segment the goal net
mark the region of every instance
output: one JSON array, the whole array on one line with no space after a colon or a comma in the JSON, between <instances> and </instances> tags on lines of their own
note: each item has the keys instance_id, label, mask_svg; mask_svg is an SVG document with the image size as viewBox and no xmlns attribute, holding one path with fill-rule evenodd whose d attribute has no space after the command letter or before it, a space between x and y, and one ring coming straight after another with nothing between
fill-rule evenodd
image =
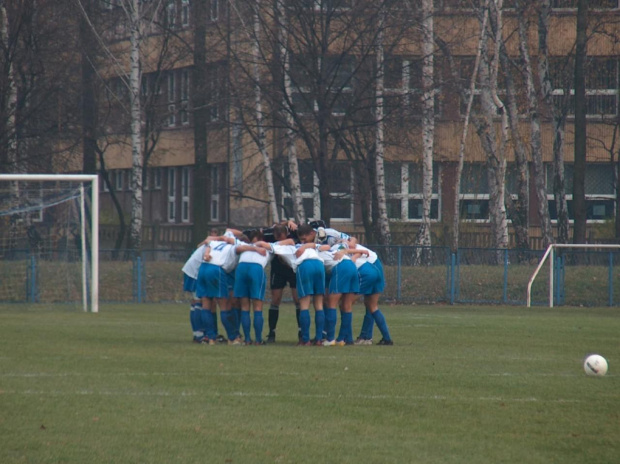
<instances>
[{"instance_id":1,"label":"goal net","mask_svg":"<svg viewBox=\"0 0 620 464\"><path fill-rule=\"evenodd\" d=\"M85 311L98 312L98 179L96 175L48 175L38 174L8 175L0 175L0 303L67 304L79 306Z\"/></svg>"},{"instance_id":2,"label":"goal net","mask_svg":"<svg viewBox=\"0 0 620 464\"><path fill-rule=\"evenodd\" d=\"M620 289L620 281L614 268L620 260L620 244L550 244L528 282L526 298L526 303L529 308L535 297L542 297L548 301L549 307L564 304L583 306L612 306L618 304L617 290ZM536 278L539 282L545 283L545 295L540 290L533 287ZM548 273L542 270L548 265Z\"/></svg>"}]
</instances>

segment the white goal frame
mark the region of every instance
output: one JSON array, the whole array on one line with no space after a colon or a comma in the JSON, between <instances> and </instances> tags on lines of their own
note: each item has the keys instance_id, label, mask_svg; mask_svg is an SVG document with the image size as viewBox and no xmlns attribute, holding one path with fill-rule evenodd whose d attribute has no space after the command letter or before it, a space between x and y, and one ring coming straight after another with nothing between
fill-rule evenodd
<instances>
[{"instance_id":1,"label":"white goal frame","mask_svg":"<svg viewBox=\"0 0 620 464\"><path fill-rule=\"evenodd\" d=\"M616 249L620 250L620 244L550 244L531 277L528 283L526 300L527 302L527 307L531 307L531 291L532 285L539 272L550 255L549 262L549 307L554 307L554 274L555 248L572 248L595 249Z\"/></svg>"},{"instance_id":2,"label":"white goal frame","mask_svg":"<svg viewBox=\"0 0 620 464\"><path fill-rule=\"evenodd\" d=\"M88 311L88 298L90 297L90 304L91 312L98 313L99 289L99 181L98 175L76 174L0 174L0 181L27 181L31 182L60 181L81 182L80 208L81 212L82 255L86 256L86 228L84 210L84 183L90 183L92 196L91 219L91 281L90 294L89 296L87 291L87 276L86 261L82 258L82 287L83 305L84 311Z\"/></svg>"}]
</instances>

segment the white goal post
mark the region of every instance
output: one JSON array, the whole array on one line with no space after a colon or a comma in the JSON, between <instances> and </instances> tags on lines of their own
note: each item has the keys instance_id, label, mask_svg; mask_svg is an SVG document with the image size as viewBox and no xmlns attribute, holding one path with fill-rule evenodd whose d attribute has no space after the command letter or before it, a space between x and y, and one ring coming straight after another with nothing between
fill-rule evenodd
<instances>
[{"instance_id":1,"label":"white goal post","mask_svg":"<svg viewBox=\"0 0 620 464\"><path fill-rule=\"evenodd\" d=\"M531 293L532 285L538 274L544 265L546 260L549 259L549 307L554 307L554 284L555 274L554 276L555 249L560 248L571 248L594 249L615 249L620 250L620 244L551 244L548 247L531 277L528 283L526 299L527 303L527 307L531 307Z\"/></svg>"},{"instance_id":2,"label":"white goal post","mask_svg":"<svg viewBox=\"0 0 620 464\"><path fill-rule=\"evenodd\" d=\"M87 291L88 273L86 258L82 260L82 299L84 310L88 311L88 302L90 298L90 312L98 313L99 289L99 238L98 234L99 224L99 180L97 175L75 174L0 174L0 182L71 182L80 183L80 216L81 248L82 256L86 257L87 252L86 237L84 184L90 184L91 190L91 236L90 249L91 253L90 262L90 292Z\"/></svg>"}]
</instances>

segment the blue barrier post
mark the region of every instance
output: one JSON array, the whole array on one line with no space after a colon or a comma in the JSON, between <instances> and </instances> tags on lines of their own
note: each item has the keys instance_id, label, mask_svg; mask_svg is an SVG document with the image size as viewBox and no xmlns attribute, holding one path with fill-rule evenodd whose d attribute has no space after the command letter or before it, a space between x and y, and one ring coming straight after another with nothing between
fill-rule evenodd
<instances>
[{"instance_id":1,"label":"blue barrier post","mask_svg":"<svg viewBox=\"0 0 620 464\"><path fill-rule=\"evenodd\" d=\"M608 278L608 304L609 306L613 306L613 265L614 263L613 254L610 250L609 255Z\"/></svg>"},{"instance_id":2,"label":"blue barrier post","mask_svg":"<svg viewBox=\"0 0 620 464\"><path fill-rule=\"evenodd\" d=\"M401 267L402 261L402 247L400 246L398 247L397 260L397 300L400 301L401 297L401 284L402 282L401 277L402 265Z\"/></svg>"},{"instance_id":3,"label":"blue barrier post","mask_svg":"<svg viewBox=\"0 0 620 464\"><path fill-rule=\"evenodd\" d=\"M37 264L35 255L30 255L29 278L29 289L28 300L31 304L36 302L37 287L36 274L36 268Z\"/></svg>"},{"instance_id":4,"label":"blue barrier post","mask_svg":"<svg viewBox=\"0 0 620 464\"><path fill-rule=\"evenodd\" d=\"M134 287L134 302L140 303L143 302L142 295L142 261L141 256L136 256L133 262Z\"/></svg>"},{"instance_id":5,"label":"blue barrier post","mask_svg":"<svg viewBox=\"0 0 620 464\"><path fill-rule=\"evenodd\" d=\"M508 249L504 249L504 268L503 289L503 303L506 304L507 302L507 297L508 275Z\"/></svg>"},{"instance_id":6,"label":"blue barrier post","mask_svg":"<svg viewBox=\"0 0 620 464\"><path fill-rule=\"evenodd\" d=\"M455 302L455 273L456 255L455 253L451 253L450 258L451 256L450 269L450 304L454 304Z\"/></svg>"}]
</instances>

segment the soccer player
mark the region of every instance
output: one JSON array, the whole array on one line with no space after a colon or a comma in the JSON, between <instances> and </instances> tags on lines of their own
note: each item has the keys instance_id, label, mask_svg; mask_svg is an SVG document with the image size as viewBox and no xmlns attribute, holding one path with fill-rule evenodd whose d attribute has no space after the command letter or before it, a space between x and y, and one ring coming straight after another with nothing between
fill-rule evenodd
<instances>
[{"instance_id":1,"label":"soccer player","mask_svg":"<svg viewBox=\"0 0 620 464\"><path fill-rule=\"evenodd\" d=\"M241 299L241 324L244 334L244 345L254 344L263 346L262 334L264 323L262 308L266 285L266 279L265 268L272 258L273 254L263 247L248 245L253 249L246 249L239 255L239 263L235 272L234 297ZM250 239L253 244L262 239L262 232L256 231ZM251 339L251 329L252 323L250 313L251 308L254 316L253 325L255 336L255 343Z\"/></svg>"},{"instance_id":2,"label":"soccer player","mask_svg":"<svg viewBox=\"0 0 620 464\"><path fill-rule=\"evenodd\" d=\"M198 275L196 295L201 298L203 308L208 309L212 316L206 320L206 336L209 344L215 344L217 337L216 320L217 316L216 304L220 306L220 315L231 344L236 344L239 337L238 330L239 325L229 302L229 288L232 284L234 270L237 264L237 255L244 252L255 252L262 253L261 249L257 250L243 241L244 237L237 231L227 230L226 235L216 237L212 236L208 237ZM235 232L239 235L240 239L234 237Z\"/></svg>"},{"instance_id":3,"label":"soccer player","mask_svg":"<svg viewBox=\"0 0 620 464\"><path fill-rule=\"evenodd\" d=\"M248 238L235 229L227 229L226 233L222 236L211 236L207 238L208 246L205 250L203 260L212 265L219 266L225 274L218 274L222 280L219 285L220 289L219 293L226 293L225 297L214 298L220 308L220 316L228 337L228 343L232 345L241 344L239 333L240 317L240 309L237 311L239 304L232 296L232 290L234 283L234 272L238 262L239 253L245 250L254 250L247 247ZM215 321L217 316L215 312L216 308L212 303L212 311ZM226 290L222 289L225 285Z\"/></svg>"},{"instance_id":4,"label":"soccer player","mask_svg":"<svg viewBox=\"0 0 620 464\"><path fill-rule=\"evenodd\" d=\"M322 259L318 254L314 241L316 233L310 225L305 224L298 227L297 234L302 244L295 252L296 261L297 289L300 302L300 325L302 333L302 338L299 344L305 346L313 344L309 340L310 319L309 308L311 300L315 311L315 335L314 344L322 344L325 317L323 309L323 301L325 290L325 270Z\"/></svg>"},{"instance_id":5,"label":"soccer player","mask_svg":"<svg viewBox=\"0 0 620 464\"><path fill-rule=\"evenodd\" d=\"M269 332L267 336L267 343L274 343L276 340L276 330L279 317L279 308L283 295L283 291L287 284L290 286L292 297L296 310L296 316L298 327L298 338L301 338L301 330L299 326L300 305L296 287L296 276L291 266L288 265L282 256L275 256L271 263L270 276L271 302L269 309L268 318ZM273 241L277 242L292 238L289 230L296 229L296 225L290 220L287 225L279 224L273 226Z\"/></svg>"},{"instance_id":6,"label":"soccer player","mask_svg":"<svg viewBox=\"0 0 620 464\"><path fill-rule=\"evenodd\" d=\"M325 320L323 308L323 297L325 290L325 271L323 262L316 249L316 245L310 239L308 233L313 229L308 225L302 225L297 229L298 237L305 244L295 244L294 240L288 239L271 244L266 242L258 242L257 245L270 249L276 256L280 256L293 270L296 275L296 285L299 299L300 309L299 323L301 331L301 337L297 345L308 346L321 343ZM311 322L309 308L312 301L315 311L315 327L316 331L314 343L310 340L310 328Z\"/></svg>"},{"instance_id":7,"label":"soccer player","mask_svg":"<svg viewBox=\"0 0 620 464\"><path fill-rule=\"evenodd\" d=\"M319 246L319 255L323 258L327 279L329 281L327 293L327 306L325 310L325 339L322 346L333 346L340 342L352 344L352 306L357 297L360 290L359 279L356 265L348 255L347 244L339 243L333 246L325 245ZM338 340L335 339L338 306L341 300L341 325Z\"/></svg>"},{"instance_id":8,"label":"soccer player","mask_svg":"<svg viewBox=\"0 0 620 464\"><path fill-rule=\"evenodd\" d=\"M360 280L360 292L364 297L364 305L371 321L376 323L383 337L378 345L393 345L393 341L390 334L385 318L378 306L379 298L385 287L385 279L382 271L382 267L374 264L378 259L375 252L358 244L353 244L349 242L350 249L357 251L361 251L362 254L356 255L352 258L356 264ZM373 344L370 337L370 343L357 343L360 344ZM361 338L364 334L364 328L363 326Z\"/></svg>"},{"instance_id":9,"label":"soccer player","mask_svg":"<svg viewBox=\"0 0 620 464\"><path fill-rule=\"evenodd\" d=\"M190 305L190 322L194 343L206 343L208 340L205 335L207 315L203 313L202 301L196 294L197 279L200 267L205 250L207 244L200 244L188 259L182 268L183 276L183 290L191 294L192 298Z\"/></svg>"}]
</instances>

